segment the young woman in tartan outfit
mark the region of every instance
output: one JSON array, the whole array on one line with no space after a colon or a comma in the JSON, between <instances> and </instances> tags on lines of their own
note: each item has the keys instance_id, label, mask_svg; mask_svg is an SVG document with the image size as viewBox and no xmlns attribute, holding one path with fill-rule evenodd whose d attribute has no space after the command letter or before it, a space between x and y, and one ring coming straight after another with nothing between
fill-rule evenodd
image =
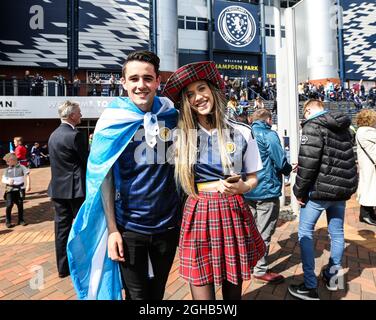
<instances>
[{"instance_id":1,"label":"young woman in tartan outfit","mask_svg":"<svg viewBox=\"0 0 376 320\"><path fill-rule=\"evenodd\" d=\"M176 103L180 103L180 113L176 136L175 178L188 196L184 210L179 244L180 264L180 275L189 282L193 299L202 300L215 300L215 286L222 286L223 300L241 299L242 281L251 279L251 269L265 253L265 245L258 231L249 208L244 201L243 194L254 188L257 183L256 172L262 168L262 164L256 143L248 126L226 119L224 115L226 104L224 93L224 83L216 67L214 62L206 61L187 65L180 68L168 79L163 93ZM227 177L236 174L242 177L236 182L228 182Z\"/></svg>"}]
</instances>

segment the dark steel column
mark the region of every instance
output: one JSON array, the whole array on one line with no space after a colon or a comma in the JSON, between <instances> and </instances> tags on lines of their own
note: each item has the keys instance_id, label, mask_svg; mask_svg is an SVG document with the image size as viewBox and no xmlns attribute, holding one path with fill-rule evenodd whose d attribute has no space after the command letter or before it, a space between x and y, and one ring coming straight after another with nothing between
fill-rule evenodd
<instances>
[{"instance_id":1,"label":"dark steel column","mask_svg":"<svg viewBox=\"0 0 376 320\"><path fill-rule=\"evenodd\" d=\"M267 64L266 59L267 61L266 52L266 47L265 28L265 7L264 0L260 0L260 21L261 41L262 61L262 79L263 85L266 83L267 79L267 71L266 73Z\"/></svg>"}]
</instances>

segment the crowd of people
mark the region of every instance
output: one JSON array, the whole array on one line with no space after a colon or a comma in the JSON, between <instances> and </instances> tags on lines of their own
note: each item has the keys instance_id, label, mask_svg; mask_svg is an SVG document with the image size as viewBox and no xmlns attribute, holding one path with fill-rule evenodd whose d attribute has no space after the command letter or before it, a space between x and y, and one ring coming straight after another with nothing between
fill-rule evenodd
<instances>
[{"instance_id":1,"label":"crowd of people","mask_svg":"<svg viewBox=\"0 0 376 320\"><path fill-rule=\"evenodd\" d=\"M122 88L118 79L115 78L114 74L110 74L109 79L102 79L98 74L89 77L87 82L81 80L76 74L72 81L66 79L61 73L51 79L47 79L38 73L31 75L29 70L26 70L23 79L17 79L17 94L20 96L39 96L50 95L65 96L78 96L82 95L93 96L118 96L123 94ZM14 81L6 81L8 88L9 93L14 86ZM57 90L56 91L54 86L51 90L48 85L47 81L55 81Z\"/></svg>"},{"instance_id":2,"label":"crowd of people","mask_svg":"<svg viewBox=\"0 0 376 320\"><path fill-rule=\"evenodd\" d=\"M307 80L307 81L299 83L297 89L300 101L305 101L309 99L316 99L324 101L341 102L352 102L356 107L359 110L363 108L375 108L376 104L376 85L367 89L362 80L353 83L350 87L346 88L342 86L337 82L336 83L329 79L327 79L325 83L318 83ZM268 101L276 99L277 93L276 82L274 78L269 78L264 85L261 77L256 78L253 74L250 79L246 80L239 78L229 79L226 75L224 79L226 86L226 97L229 99L234 96L238 100L243 96L252 101L258 97Z\"/></svg>"},{"instance_id":3,"label":"crowd of people","mask_svg":"<svg viewBox=\"0 0 376 320\"><path fill-rule=\"evenodd\" d=\"M314 228L319 217L325 209L331 242L330 258L320 274L330 292L339 290L344 246L344 217L347 200L358 190L361 222L376 225L374 198L367 192L374 189L376 178L376 110L364 109L357 116L358 129L355 140L357 145L359 176L353 146L354 137L350 130L351 118L338 111L327 111L321 99L310 99L304 102L301 141L298 163L290 164L278 136L272 128L272 112L264 107L262 98L256 96L249 125L235 120L229 110L249 109L247 94L235 91L226 98L228 86L213 62L205 61L182 66L170 76L163 89L163 98L155 95L160 86L159 57L150 51L136 51L129 54L123 66L121 84L129 96L115 98L100 116L90 143L90 153L80 132L76 130L82 116L79 104L67 101L59 107L60 125L51 135L48 142L51 171L51 180L48 191L55 207L55 245L59 278L71 276L78 299L123 299L122 288L128 300L162 300L169 273L178 247L180 276L187 282L194 300L215 300L216 286L221 286L224 300L241 300L243 281L254 279L266 283L279 284L285 280L283 275L270 271L268 257L270 242L276 228L280 207L279 200L283 186L283 176L296 171L297 177L292 191L301 206L298 236L304 275L304 282L288 285L291 296L305 300L319 300L319 296L314 257ZM23 184L29 173L22 163L25 159L24 149L18 163L11 154L6 155L8 167L2 178L8 188L18 188L14 178L20 176ZM16 195L7 199L7 210L20 203ZM241 100L237 104L237 92Z\"/></svg>"},{"instance_id":4,"label":"crowd of people","mask_svg":"<svg viewBox=\"0 0 376 320\"><path fill-rule=\"evenodd\" d=\"M310 98L318 99L324 101L342 101L353 102L358 110L362 109L363 107L374 108L376 105L376 86L369 88L367 92L362 80L353 84L351 88L346 88L342 87L339 83L335 83L329 79L328 79L325 84L319 83L315 83L308 81L299 83L298 88L299 100L302 101L306 100Z\"/></svg>"},{"instance_id":5,"label":"crowd of people","mask_svg":"<svg viewBox=\"0 0 376 320\"><path fill-rule=\"evenodd\" d=\"M346 88L337 82L327 79L325 83L319 82L314 82L307 80L298 84L297 89L300 101L305 101L309 99L316 99L324 101L341 102L352 102L358 110L365 108L375 108L376 104L376 85L367 89L362 80L358 82L354 82L351 86ZM72 81L66 79L60 74L53 79L57 84L57 96L77 96L81 95L96 96L122 96L126 94L119 80L115 78L114 74L110 74L109 79L101 79L98 74L89 77L87 82L83 81L76 74ZM277 96L276 82L274 78L270 78L264 83L261 77L257 77L253 74L250 78L230 78L224 75L225 91L225 95L228 100L233 97L237 100L241 100L243 96L247 101L253 101L258 97L264 100L271 101L275 101ZM44 77L38 73L31 75L29 70L25 70L24 78L18 80L18 95L23 96L42 96L46 94L46 86ZM13 86L13 82L8 85ZM161 88L165 85L161 83Z\"/></svg>"}]
</instances>

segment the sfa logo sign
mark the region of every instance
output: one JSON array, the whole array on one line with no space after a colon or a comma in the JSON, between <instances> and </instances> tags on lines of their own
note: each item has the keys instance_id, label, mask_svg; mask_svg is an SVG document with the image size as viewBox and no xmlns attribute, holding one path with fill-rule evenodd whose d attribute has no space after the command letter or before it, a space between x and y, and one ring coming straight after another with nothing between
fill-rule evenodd
<instances>
[{"instance_id":1,"label":"sfa logo sign","mask_svg":"<svg viewBox=\"0 0 376 320\"><path fill-rule=\"evenodd\" d=\"M218 21L217 24L219 33L225 42L235 47L244 47L248 45L252 42L255 37L256 33L256 24L255 20L250 12L245 8L238 6L230 6L221 11L218 17Z\"/></svg>"}]
</instances>

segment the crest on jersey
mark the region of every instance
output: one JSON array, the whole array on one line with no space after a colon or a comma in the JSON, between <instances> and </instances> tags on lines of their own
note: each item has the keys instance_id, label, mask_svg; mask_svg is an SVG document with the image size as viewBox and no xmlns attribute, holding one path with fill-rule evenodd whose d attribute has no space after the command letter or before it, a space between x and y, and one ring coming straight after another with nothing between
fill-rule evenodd
<instances>
[{"instance_id":1,"label":"crest on jersey","mask_svg":"<svg viewBox=\"0 0 376 320\"><path fill-rule=\"evenodd\" d=\"M232 154L235 153L236 149L236 147L235 143L231 142L227 142L226 145L226 151L228 154Z\"/></svg>"},{"instance_id":2,"label":"crest on jersey","mask_svg":"<svg viewBox=\"0 0 376 320\"><path fill-rule=\"evenodd\" d=\"M159 136L160 139L165 142L171 140L171 134L172 134L170 129L166 127L164 127L160 129Z\"/></svg>"}]
</instances>

